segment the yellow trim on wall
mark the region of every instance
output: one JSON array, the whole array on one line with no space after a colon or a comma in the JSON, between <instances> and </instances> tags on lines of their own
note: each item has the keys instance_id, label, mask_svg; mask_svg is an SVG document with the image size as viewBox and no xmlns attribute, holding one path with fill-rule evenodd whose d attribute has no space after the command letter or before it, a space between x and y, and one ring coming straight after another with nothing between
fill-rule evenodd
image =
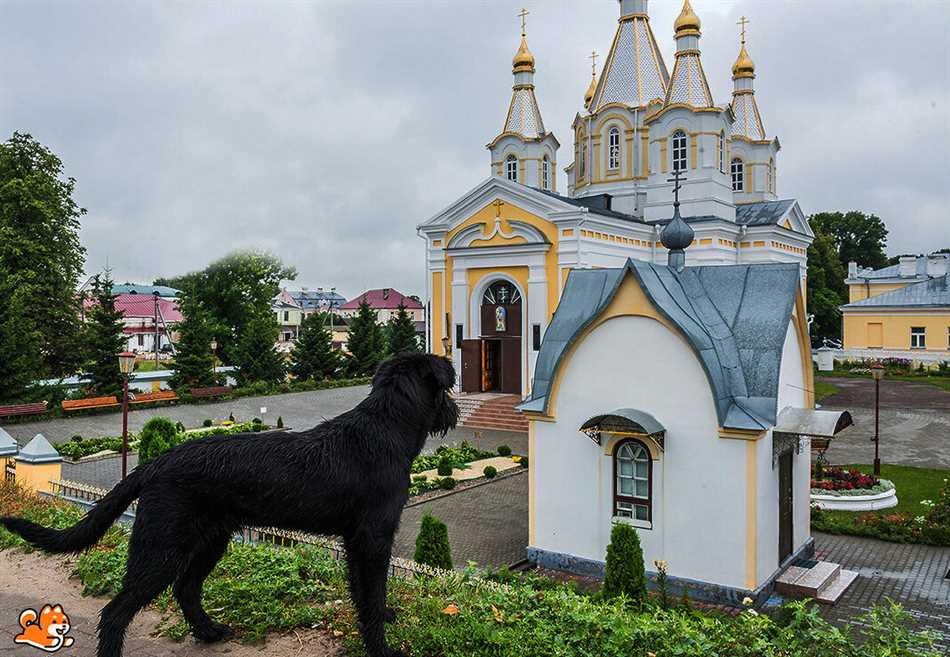
<instances>
[{"instance_id":1,"label":"yellow trim on wall","mask_svg":"<svg viewBox=\"0 0 950 657\"><path fill-rule=\"evenodd\" d=\"M757 453L757 442L749 442L746 446L746 540L745 569L745 584L747 589L752 590L756 588L757 582Z\"/></svg>"},{"instance_id":2,"label":"yellow trim on wall","mask_svg":"<svg viewBox=\"0 0 950 657\"><path fill-rule=\"evenodd\" d=\"M763 430L752 430L730 429L719 427L718 432L719 437L725 439L743 440L748 441L755 442L763 438L767 435L767 431Z\"/></svg>"},{"instance_id":3,"label":"yellow trim on wall","mask_svg":"<svg viewBox=\"0 0 950 657\"><path fill-rule=\"evenodd\" d=\"M441 340L441 337L445 335L443 324L443 272L435 270L432 274L431 300L430 341L431 349L432 353L445 356Z\"/></svg>"}]
</instances>

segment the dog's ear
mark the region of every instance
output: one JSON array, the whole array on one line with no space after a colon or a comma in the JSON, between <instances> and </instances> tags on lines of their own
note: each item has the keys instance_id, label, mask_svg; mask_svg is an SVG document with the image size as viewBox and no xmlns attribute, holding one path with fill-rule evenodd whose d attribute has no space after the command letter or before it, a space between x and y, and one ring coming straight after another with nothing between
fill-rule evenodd
<instances>
[{"instance_id":1,"label":"dog's ear","mask_svg":"<svg viewBox=\"0 0 950 657\"><path fill-rule=\"evenodd\" d=\"M450 361L443 357L430 354L426 356L426 363L428 368L428 372L435 380L437 386L443 390L449 390L454 388L456 380L456 373L454 367Z\"/></svg>"}]
</instances>

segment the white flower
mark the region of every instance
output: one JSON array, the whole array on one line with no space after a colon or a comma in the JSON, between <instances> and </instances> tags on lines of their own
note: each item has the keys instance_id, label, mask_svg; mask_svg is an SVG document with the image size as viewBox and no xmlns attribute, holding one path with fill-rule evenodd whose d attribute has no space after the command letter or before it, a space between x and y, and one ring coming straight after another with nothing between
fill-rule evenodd
<instances>
[{"instance_id":1,"label":"white flower","mask_svg":"<svg viewBox=\"0 0 950 657\"><path fill-rule=\"evenodd\" d=\"M923 524L927 521L926 520L925 516L919 516L915 517L914 521L919 524Z\"/></svg>"},{"instance_id":2,"label":"white flower","mask_svg":"<svg viewBox=\"0 0 950 657\"><path fill-rule=\"evenodd\" d=\"M747 613L753 616L757 616L759 615L758 612L753 609L747 609L746 612Z\"/></svg>"},{"instance_id":3,"label":"white flower","mask_svg":"<svg viewBox=\"0 0 950 657\"><path fill-rule=\"evenodd\" d=\"M750 607L753 603L754 605L754 600L750 597L746 596L742 601L743 606Z\"/></svg>"}]
</instances>

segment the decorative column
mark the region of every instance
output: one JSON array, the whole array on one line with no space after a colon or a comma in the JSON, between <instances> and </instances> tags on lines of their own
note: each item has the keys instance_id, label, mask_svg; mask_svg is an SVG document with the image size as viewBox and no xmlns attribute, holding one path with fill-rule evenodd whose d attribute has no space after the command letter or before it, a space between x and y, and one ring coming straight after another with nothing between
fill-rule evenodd
<instances>
[{"instance_id":1,"label":"decorative column","mask_svg":"<svg viewBox=\"0 0 950 657\"><path fill-rule=\"evenodd\" d=\"M16 457L16 482L24 488L40 493L42 492L49 493L53 492L50 480L57 480L61 478L61 469L63 458L42 434L37 434L19 453Z\"/></svg>"}]
</instances>

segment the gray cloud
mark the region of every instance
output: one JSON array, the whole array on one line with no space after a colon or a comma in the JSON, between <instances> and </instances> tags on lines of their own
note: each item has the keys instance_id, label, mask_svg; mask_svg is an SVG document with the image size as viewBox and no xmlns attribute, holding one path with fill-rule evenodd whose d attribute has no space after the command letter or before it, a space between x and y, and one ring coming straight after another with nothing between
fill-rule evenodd
<instances>
[{"instance_id":1,"label":"gray cloud","mask_svg":"<svg viewBox=\"0 0 950 657\"><path fill-rule=\"evenodd\" d=\"M424 291L422 245L413 228L488 175L488 155L484 146L501 128L510 92L510 61L518 44L517 2L423 2L220 3L34 2L0 3L0 131L29 131L59 154L78 183L79 200L88 210L82 234L90 273L108 261L119 279L144 280L197 268L235 248L267 247L298 268L302 284L335 285L350 297L368 287L390 285L415 294ZM950 246L948 174L950 145L950 4L943 2L693 0L703 23L703 62L717 101L727 103L732 86L729 69L737 51L737 18L750 16L749 50L757 65L756 93L768 132L780 136L783 147L778 159L780 194L799 198L805 212L857 208L879 214L891 228L891 253ZM608 52L618 13L614 0L563 2L529 2L529 44L538 61L537 91L546 123L561 140L560 168L570 162L570 125L589 81L589 51ZM673 63L672 23L681 3L652 1L652 23L669 66Z\"/></svg>"}]
</instances>

